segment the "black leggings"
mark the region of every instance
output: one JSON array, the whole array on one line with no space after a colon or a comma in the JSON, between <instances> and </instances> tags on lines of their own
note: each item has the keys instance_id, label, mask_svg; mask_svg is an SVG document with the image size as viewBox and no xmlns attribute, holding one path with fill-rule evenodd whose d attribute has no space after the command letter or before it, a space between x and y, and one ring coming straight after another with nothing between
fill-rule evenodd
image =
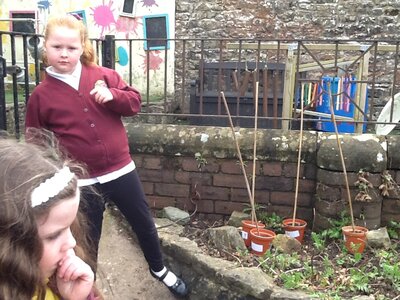
<instances>
[{"instance_id":1,"label":"black leggings","mask_svg":"<svg viewBox=\"0 0 400 300\"><path fill-rule=\"evenodd\" d=\"M91 188L85 187L81 187L82 195L84 200L80 208L88 219L89 225L89 236L92 241L96 259L102 229L103 215L105 208L105 201L113 201L120 211L125 217L136 234L141 248L149 267L154 271L160 271L164 268L158 235L139 177L135 170L112 181L102 184L98 183L93 186L101 195L94 193Z\"/></svg>"}]
</instances>

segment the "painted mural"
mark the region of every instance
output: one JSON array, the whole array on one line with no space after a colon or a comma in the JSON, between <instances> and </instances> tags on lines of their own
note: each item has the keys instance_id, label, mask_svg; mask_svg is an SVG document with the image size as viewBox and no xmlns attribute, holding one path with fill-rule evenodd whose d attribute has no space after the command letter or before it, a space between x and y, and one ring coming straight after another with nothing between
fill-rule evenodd
<instances>
[{"instance_id":1,"label":"painted mural","mask_svg":"<svg viewBox=\"0 0 400 300\"><path fill-rule=\"evenodd\" d=\"M174 43L168 43L168 60L165 64L165 51L157 48L146 48L145 38L146 34L144 20L152 16L166 16L166 27L168 38L174 39L175 35L175 1L169 0L136 0L132 1L120 0L83 0L79 1L73 0L20 0L14 1L0 0L0 31L11 31L12 14L17 12L34 12L36 18L35 23L35 33L42 34L49 18L60 14L71 13L78 14L86 24L90 39L104 39L105 35L113 35L118 39L131 39L132 49L130 49L127 41L119 40L116 44L116 68L126 81L132 80L133 84L145 94L147 76L150 76L151 87L150 95L162 94L164 89L164 68L167 68L167 78L173 78L174 70ZM3 57L9 55L8 47L3 47ZM169 82L167 92L173 92L173 82ZM130 64L132 68L132 78L128 78ZM8 38L3 36L3 43L9 43ZM17 41L16 48L23 47ZM17 60L21 57L17 54Z\"/></svg>"}]
</instances>

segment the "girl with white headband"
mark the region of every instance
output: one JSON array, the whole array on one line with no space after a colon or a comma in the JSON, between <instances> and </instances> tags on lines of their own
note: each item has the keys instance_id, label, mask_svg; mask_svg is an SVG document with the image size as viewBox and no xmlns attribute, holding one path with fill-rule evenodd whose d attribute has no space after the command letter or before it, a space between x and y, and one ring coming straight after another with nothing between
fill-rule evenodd
<instances>
[{"instance_id":1,"label":"girl with white headband","mask_svg":"<svg viewBox=\"0 0 400 300\"><path fill-rule=\"evenodd\" d=\"M84 245L83 231L78 222L77 215L80 199L80 195L75 174L71 170L72 165L63 165L58 156L54 156L54 149L49 150L32 144L26 144L8 139L0 139L0 299L9 300L50 300L65 299L84 300L101 298L94 286L94 274L91 268L83 259L83 249L76 244Z\"/></svg>"},{"instance_id":2,"label":"girl with white headband","mask_svg":"<svg viewBox=\"0 0 400 300\"><path fill-rule=\"evenodd\" d=\"M94 50L88 36L84 23L69 15L49 19L46 26L44 48L44 59L48 65L45 78L34 90L30 96L26 110L26 128L43 128L52 131L59 140L62 147L76 160L85 164L88 171L87 177L79 177L79 185L88 205L81 208L88 218L92 249L96 252L98 248L102 230L105 201L112 201L124 216L136 235L152 276L161 281L176 296L185 298L189 291L186 283L164 264L158 234L136 166L131 156L127 133L121 117L136 116L141 110L141 96L138 90L127 84L117 72L97 65ZM99 193L92 193L94 188Z\"/></svg>"}]
</instances>

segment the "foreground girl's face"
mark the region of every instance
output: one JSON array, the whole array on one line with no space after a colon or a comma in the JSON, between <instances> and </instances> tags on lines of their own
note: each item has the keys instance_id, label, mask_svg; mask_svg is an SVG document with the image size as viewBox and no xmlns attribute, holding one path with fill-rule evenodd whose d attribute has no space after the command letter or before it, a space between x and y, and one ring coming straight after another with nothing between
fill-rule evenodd
<instances>
[{"instance_id":1,"label":"foreground girl's face","mask_svg":"<svg viewBox=\"0 0 400 300\"><path fill-rule=\"evenodd\" d=\"M37 221L39 235L43 243L43 254L39 265L44 278L44 279L50 277L56 270L62 259L67 255L68 251L76 246L76 242L71 232L70 227L76 217L79 205L79 191L78 189L76 196L62 201L52 207L48 216L47 217L39 218Z\"/></svg>"},{"instance_id":2,"label":"foreground girl's face","mask_svg":"<svg viewBox=\"0 0 400 300\"><path fill-rule=\"evenodd\" d=\"M57 26L52 29L45 42L45 48L47 60L49 65L53 67L55 72L63 74L72 74L75 69L78 62L83 52L83 48L80 34L79 30L73 29L67 27L61 26Z\"/></svg>"}]
</instances>

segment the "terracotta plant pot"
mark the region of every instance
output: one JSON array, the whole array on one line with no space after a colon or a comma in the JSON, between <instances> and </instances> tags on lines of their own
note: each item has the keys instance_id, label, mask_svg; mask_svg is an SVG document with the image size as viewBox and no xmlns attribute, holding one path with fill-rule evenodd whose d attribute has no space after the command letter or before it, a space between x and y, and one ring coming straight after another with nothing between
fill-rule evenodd
<instances>
[{"instance_id":1,"label":"terracotta plant pot","mask_svg":"<svg viewBox=\"0 0 400 300\"><path fill-rule=\"evenodd\" d=\"M283 225L283 231L284 229L286 235L293 238L297 239L300 243L302 243L304 236L304 232L307 225L307 222L301 219L295 219L294 226L293 224L293 220L292 218L290 219L284 219L282 223Z\"/></svg>"},{"instance_id":2,"label":"terracotta plant pot","mask_svg":"<svg viewBox=\"0 0 400 300\"><path fill-rule=\"evenodd\" d=\"M276 236L276 235L273 231L263 228L254 228L250 230L251 248L251 253L261 256L265 254L270 248L273 240Z\"/></svg>"},{"instance_id":3,"label":"terracotta plant pot","mask_svg":"<svg viewBox=\"0 0 400 300\"><path fill-rule=\"evenodd\" d=\"M353 254L356 253L362 253L364 250L366 242L366 235L368 231L368 229L364 227L360 226L354 226L354 232L352 226L345 226L343 227L342 228L342 232L344 237L345 245L348 251Z\"/></svg>"},{"instance_id":4,"label":"terracotta plant pot","mask_svg":"<svg viewBox=\"0 0 400 300\"><path fill-rule=\"evenodd\" d=\"M246 247L250 247L251 243L250 236L250 230L257 227L256 224L256 222L249 220L242 220L242 231L241 233L242 237L244 240ZM266 225L258 221L258 228L264 228L265 226Z\"/></svg>"}]
</instances>

